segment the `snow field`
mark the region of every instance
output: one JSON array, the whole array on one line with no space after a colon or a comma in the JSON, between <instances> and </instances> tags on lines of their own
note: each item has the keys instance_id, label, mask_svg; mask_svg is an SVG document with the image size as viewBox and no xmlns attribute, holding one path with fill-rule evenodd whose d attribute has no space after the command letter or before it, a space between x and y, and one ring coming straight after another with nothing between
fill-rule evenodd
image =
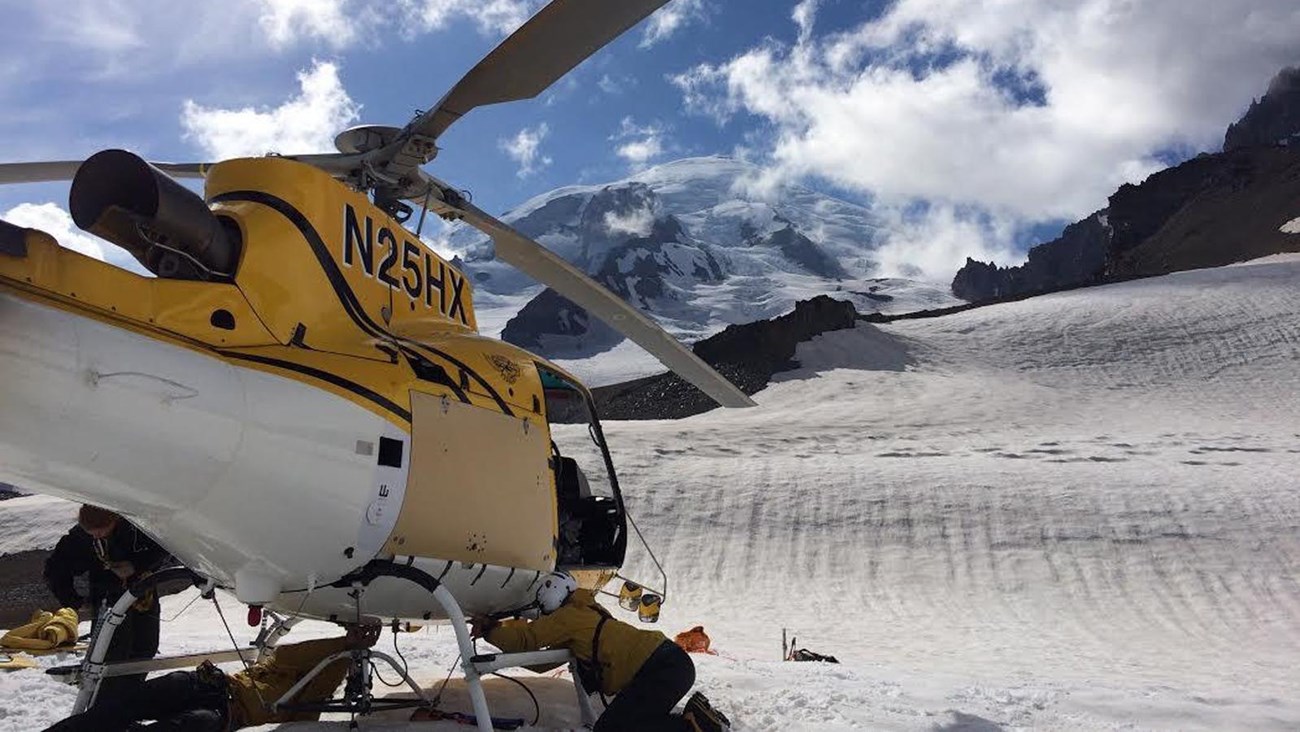
<instances>
[{"instance_id":1,"label":"snow field","mask_svg":"<svg viewBox=\"0 0 1300 732\"><path fill-rule=\"evenodd\" d=\"M1290 730L1300 723L1300 490L1300 257L1273 257L1267 261L1052 295L943 317L827 334L800 348L801 368L759 394L760 409L719 411L680 421L608 423L604 427L633 514L671 576L660 628L670 634L703 623L722 656L697 658L700 685L741 730ZM73 691L27 670L0 676L0 730L39 729L69 708ZM429 628L400 640L417 680L436 688L457 656L448 628ZM162 629L165 653L229 646L212 607L198 602ZM573 725L571 691L558 679L530 677L544 707L543 728ZM841 666L778 662L783 626L812 650L839 656ZM495 680L489 694L495 713L531 717L532 705L517 687ZM392 717L365 722L362 729L466 729L458 726L405 724ZM651 580L655 575L645 553L635 549L625 573ZM223 606L232 623L243 623L240 608L227 598ZM315 623L289 638L333 632ZM341 721L281 728L343 729ZM187 599L171 598L163 617L179 611ZM446 700L464 699L453 682Z\"/></svg>"}]
</instances>

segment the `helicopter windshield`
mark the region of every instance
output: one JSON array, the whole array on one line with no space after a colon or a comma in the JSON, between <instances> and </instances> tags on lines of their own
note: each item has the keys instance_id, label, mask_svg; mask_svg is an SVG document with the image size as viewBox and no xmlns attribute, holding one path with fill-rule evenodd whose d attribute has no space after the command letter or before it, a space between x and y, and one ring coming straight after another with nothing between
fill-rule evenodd
<instances>
[{"instance_id":1,"label":"helicopter windshield","mask_svg":"<svg viewBox=\"0 0 1300 732\"><path fill-rule=\"evenodd\" d=\"M613 467L598 420L586 390L566 378L539 365L552 441L552 450L555 461L560 537L559 565L565 567L617 566L621 562L626 544L622 499Z\"/></svg>"},{"instance_id":2,"label":"helicopter windshield","mask_svg":"<svg viewBox=\"0 0 1300 732\"><path fill-rule=\"evenodd\" d=\"M547 419L550 425L554 448L561 457L571 458L576 462L587 485L582 488L585 495L602 495L611 497L615 495L615 478L597 418L584 390L557 374L539 366L543 384Z\"/></svg>"}]
</instances>

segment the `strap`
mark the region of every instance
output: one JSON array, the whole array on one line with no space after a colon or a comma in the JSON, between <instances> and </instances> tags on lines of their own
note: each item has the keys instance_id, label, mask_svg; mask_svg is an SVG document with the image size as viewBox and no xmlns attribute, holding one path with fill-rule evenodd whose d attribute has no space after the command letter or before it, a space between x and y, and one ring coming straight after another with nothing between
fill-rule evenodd
<instances>
[{"instance_id":1,"label":"strap","mask_svg":"<svg viewBox=\"0 0 1300 732\"><path fill-rule=\"evenodd\" d=\"M612 616L604 608L594 603L590 606L601 616L594 631L592 645L593 649L592 654L592 664L594 671L594 675L597 685L596 691L602 695L602 700L604 699L603 692L603 669L599 657L599 645L601 632L606 621L610 620Z\"/></svg>"}]
</instances>

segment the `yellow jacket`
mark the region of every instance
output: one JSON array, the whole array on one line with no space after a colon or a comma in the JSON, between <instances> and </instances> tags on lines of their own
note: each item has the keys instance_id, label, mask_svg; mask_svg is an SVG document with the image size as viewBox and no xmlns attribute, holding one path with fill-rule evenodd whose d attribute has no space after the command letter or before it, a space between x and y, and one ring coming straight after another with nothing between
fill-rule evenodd
<instances>
[{"instance_id":1,"label":"yellow jacket","mask_svg":"<svg viewBox=\"0 0 1300 732\"><path fill-rule=\"evenodd\" d=\"M349 648L346 636L301 642L276 648L271 655L244 671L233 674L228 678L232 712L232 728L295 721L313 721L319 719L319 712L271 712L268 707L273 704L327 656ZM293 701L302 703L323 701L330 697L346 676L348 665L347 659L341 659L329 666L302 689Z\"/></svg>"},{"instance_id":2,"label":"yellow jacket","mask_svg":"<svg viewBox=\"0 0 1300 732\"><path fill-rule=\"evenodd\" d=\"M40 610L34 612L29 623L9 631L0 640L0 646L10 649L29 650L50 650L60 646L74 644L78 637L78 614L73 608L62 608L52 612Z\"/></svg>"},{"instance_id":3,"label":"yellow jacket","mask_svg":"<svg viewBox=\"0 0 1300 732\"><path fill-rule=\"evenodd\" d=\"M592 590L578 589L557 611L533 621L515 620L503 622L486 633L486 640L506 652L519 652L550 648L566 648L582 661L591 663L595 630L602 617ZM608 695L616 694L626 686L653 652L668 639L660 632L640 629L611 617L602 627L599 644L602 685L601 691Z\"/></svg>"}]
</instances>

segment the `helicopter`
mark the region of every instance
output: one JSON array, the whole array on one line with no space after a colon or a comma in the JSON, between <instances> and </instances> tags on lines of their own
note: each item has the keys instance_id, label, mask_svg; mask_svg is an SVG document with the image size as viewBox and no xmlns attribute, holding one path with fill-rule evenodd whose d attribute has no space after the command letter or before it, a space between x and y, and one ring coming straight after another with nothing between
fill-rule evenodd
<instances>
[{"instance_id":1,"label":"helicopter","mask_svg":"<svg viewBox=\"0 0 1300 732\"><path fill-rule=\"evenodd\" d=\"M69 208L76 225L128 251L155 277L144 277L65 248L44 232L0 222L0 481L117 511L159 541L186 567L251 607L337 622L360 609L342 580L375 563L413 568L437 579L467 614L491 614L528 604L540 576L559 567L597 584L607 581L626 559L627 511L590 391L571 373L528 351L478 333L470 280L407 225L428 213L474 226L492 238L497 256L602 319L725 407L753 407L753 401L640 312L547 249L474 205L462 192L421 168L436 158L441 133L477 107L535 97L582 61L664 4L668 0L553 0L481 60L434 105L403 126L364 125L339 132L334 153L286 154L198 163L152 163L124 150L104 150L84 160L0 164L0 184L71 180ZM379 577L366 590L367 617L434 621L448 617L417 585ZM203 197L177 180L203 179Z\"/></svg>"}]
</instances>

